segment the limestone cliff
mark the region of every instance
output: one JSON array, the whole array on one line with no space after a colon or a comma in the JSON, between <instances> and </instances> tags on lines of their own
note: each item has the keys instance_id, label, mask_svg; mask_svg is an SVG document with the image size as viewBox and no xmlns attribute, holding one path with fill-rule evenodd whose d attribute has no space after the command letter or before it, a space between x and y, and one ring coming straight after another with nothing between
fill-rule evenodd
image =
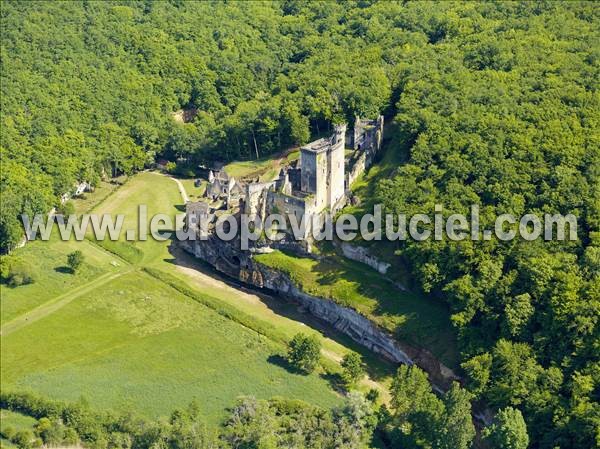
<instances>
[{"instance_id":1,"label":"limestone cliff","mask_svg":"<svg viewBox=\"0 0 600 449\"><path fill-rule=\"evenodd\" d=\"M307 294L297 287L285 273L259 263L252 257L252 253L239 251L232 244L223 242L216 238L210 238L205 241L198 241L184 245L184 249L213 266L219 271L252 286L267 289L289 300L294 301L314 316L331 324L339 331L349 336L355 341L386 359L395 363L415 364L427 371L434 386L439 390L446 390L454 380L460 380L450 369L442 364L427 350L414 347L398 341L391 335L355 310L338 304L332 300Z\"/></svg>"}]
</instances>

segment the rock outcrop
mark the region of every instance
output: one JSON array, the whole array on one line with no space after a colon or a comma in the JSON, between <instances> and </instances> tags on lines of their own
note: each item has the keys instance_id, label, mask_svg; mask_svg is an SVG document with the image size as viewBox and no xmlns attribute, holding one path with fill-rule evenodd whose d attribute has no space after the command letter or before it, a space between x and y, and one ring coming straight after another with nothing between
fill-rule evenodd
<instances>
[{"instance_id":1,"label":"rock outcrop","mask_svg":"<svg viewBox=\"0 0 600 449\"><path fill-rule=\"evenodd\" d=\"M391 264L380 260L371 254L367 248L345 242L340 242L338 245L342 251L343 254L346 258L363 263L367 265L382 274L386 274Z\"/></svg>"},{"instance_id":2,"label":"rock outcrop","mask_svg":"<svg viewBox=\"0 0 600 449\"><path fill-rule=\"evenodd\" d=\"M400 349L394 341L373 323L357 312L349 308L338 305L334 301L310 295L297 288L287 275L277 270L253 261L252 267L240 269L239 280L260 288L266 288L296 302L313 315L333 325L335 329L349 336L354 340L374 352L381 355L385 358L396 363L413 364L413 362L405 352Z\"/></svg>"},{"instance_id":3,"label":"rock outcrop","mask_svg":"<svg viewBox=\"0 0 600 449\"><path fill-rule=\"evenodd\" d=\"M352 308L343 306L330 299L314 296L302 291L284 272L261 264L252 258L252 252L240 251L232 244L213 237L203 241L190 242L184 245L184 249L213 266L217 270L246 284L263 289L267 289L298 304L314 316L330 324L336 329L352 338L356 342L394 363L415 364L427 371L434 387L440 391L446 390L452 382L461 380L451 369L439 362L429 351L399 342L389 333Z\"/></svg>"}]
</instances>

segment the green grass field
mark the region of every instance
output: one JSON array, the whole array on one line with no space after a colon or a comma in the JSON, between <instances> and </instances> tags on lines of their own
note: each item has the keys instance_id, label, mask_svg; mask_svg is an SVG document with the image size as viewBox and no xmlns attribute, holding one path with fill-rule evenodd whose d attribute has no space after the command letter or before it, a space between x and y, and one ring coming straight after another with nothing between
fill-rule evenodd
<instances>
[{"instance_id":1,"label":"green grass field","mask_svg":"<svg viewBox=\"0 0 600 449\"><path fill-rule=\"evenodd\" d=\"M195 178L179 178L179 181L183 184L186 191L191 201L196 201L202 198L206 189L206 181L202 180L200 185L197 188L195 185Z\"/></svg>"},{"instance_id":2,"label":"green grass field","mask_svg":"<svg viewBox=\"0 0 600 449\"><path fill-rule=\"evenodd\" d=\"M75 207L75 213L80 214L84 213L88 211L99 204L105 199L127 179L124 176L116 179L112 182L100 181L93 191L95 192L86 192L74 200L73 203Z\"/></svg>"},{"instance_id":3,"label":"green grass field","mask_svg":"<svg viewBox=\"0 0 600 449\"><path fill-rule=\"evenodd\" d=\"M237 178L254 178L258 177L262 181L269 181L275 179L279 173L280 169L300 157L300 151L296 149L294 150L288 150L278 154L254 160L244 161L235 161L226 165L224 169L228 175Z\"/></svg>"},{"instance_id":4,"label":"green grass field","mask_svg":"<svg viewBox=\"0 0 600 449\"><path fill-rule=\"evenodd\" d=\"M2 375L4 389L31 390L49 397L75 401L82 395L97 407L141 411L150 416L161 416L197 397L207 419L213 424L222 419L225 407L234 403L237 396L251 394L264 399L278 394L302 399L328 407L339 400L318 375L305 376L292 374L269 360L280 354L283 348L266 338L223 317L141 272L134 271L126 273L100 289L83 295L47 317L3 338Z\"/></svg>"},{"instance_id":5,"label":"green grass field","mask_svg":"<svg viewBox=\"0 0 600 449\"><path fill-rule=\"evenodd\" d=\"M342 400L318 373L308 376L291 373L280 363L284 345L228 318L149 274L144 269L160 270L177 277L198 295L212 294L211 305L222 301L230 305L232 313L249 313L263 306L244 301L245 311L234 307L237 291L216 286L212 280L200 280L193 271L183 272L168 249L169 241L119 242L99 245L92 240L63 242L55 238L49 242L33 242L16 251L16 256L34 261L36 283L11 289L2 284L2 349L1 360L2 388L8 391L30 390L54 399L76 400L84 395L95 407L134 411L152 417L164 415L197 397L207 421L216 424L238 395L253 395L264 398L279 395L303 399L318 405L330 406ZM103 200L95 212L126 213L125 229L137 229L136 213L138 204L147 204L149 216L158 212L172 214L180 212L181 199L176 184L166 177L152 173L140 173ZM85 257L85 266L75 275L55 269L66 262L66 254L75 249L81 250ZM337 343L326 339L326 348L339 355L348 350ZM290 320L281 316L274 326L284 328ZM301 323L294 323L297 329L304 327Z\"/></svg>"},{"instance_id":6,"label":"green grass field","mask_svg":"<svg viewBox=\"0 0 600 449\"><path fill-rule=\"evenodd\" d=\"M400 339L417 346L426 348L452 369L456 367L458 357L455 338L448 316L448 312L444 306L428 298L400 290L378 273L362 264L341 257L333 258L326 257L318 261L313 259L294 256L278 251L257 255L256 260L261 263L282 270L300 287L309 294L332 299L342 305L353 308L391 332Z\"/></svg>"},{"instance_id":7,"label":"green grass field","mask_svg":"<svg viewBox=\"0 0 600 449\"><path fill-rule=\"evenodd\" d=\"M46 242L38 241L31 242L16 252L16 256L26 262L36 281L35 283L12 288L2 285L1 314L1 323L3 324L39 306L50 299L86 284L105 273L117 271L119 262L113 255L87 241L70 241L66 242L59 240L58 235L54 231L51 241ZM66 267L67 261L67 254L76 250L80 250L85 253L85 261L82 268L75 274L71 274Z\"/></svg>"}]
</instances>

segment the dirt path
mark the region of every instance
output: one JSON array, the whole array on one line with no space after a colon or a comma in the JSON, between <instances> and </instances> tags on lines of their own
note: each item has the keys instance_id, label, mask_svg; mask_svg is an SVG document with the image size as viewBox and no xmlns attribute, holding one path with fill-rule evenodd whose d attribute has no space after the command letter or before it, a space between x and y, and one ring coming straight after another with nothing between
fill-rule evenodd
<instances>
[{"instance_id":1,"label":"dirt path","mask_svg":"<svg viewBox=\"0 0 600 449\"><path fill-rule=\"evenodd\" d=\"M3 325L0 330L0 335L4 337L53 313L71 302L78 297L95 289L123 275L132 271L133 267L117 272L112 272L106 273L91 281L67 292L8 322Z\"/></svg>"},{"instance_id":2,"label":"dirt path","mask_svg":"<svg viewBox=\"0 0 600 449\"><path fill-rule=\"evenodd\" d=\"M242 300L248 306L242 308L242 310L277 326L289 329L293 326L298 326L299 330L307 326L305 323L288 318L279 314L271 309L258 295L241 290L231 286L224 281L204 273L197 268L188 266L190 256L180 250L171 252L178 262L176 265L178 271L185 275L190 285L201 290L208 287L213 288L230 295L238 300ZM327 347L323 348L321 352L322 356L337 363L341 362L344 354L332 349L339 345L335 341L321 334L321 338ZM372 379L366 375L360 383L360 384L368 389L372 388L380 391L381 398L385 403L389 403L389 392L386 386ZM229 304L236 306L235 302Z\"/></svg>"},{"instance_id":3,"label":"dirt path","mask_svg":"<svg viewBox=\"0 0 600 449\"><path fill-rule=\"evenodd\" d=\"M189 198L185 189L183 185L178 179L172 177L169 179L171 179L177 183L180 193L184 202L185 203L189 202Z\"/></svg>"}]
</instances>

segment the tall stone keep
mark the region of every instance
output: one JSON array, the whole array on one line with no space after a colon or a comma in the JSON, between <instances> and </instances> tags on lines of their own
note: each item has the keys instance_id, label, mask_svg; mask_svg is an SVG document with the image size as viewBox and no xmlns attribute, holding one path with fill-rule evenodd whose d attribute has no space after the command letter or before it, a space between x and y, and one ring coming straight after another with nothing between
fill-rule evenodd
<instances>
[{"instance_id":1,"label":"tall stone keep","mask_svg":"<svg viewBox=\"0 0 600 449\"><path fill-rule=\"evenodd\" d=\"M329 194L328 205L332 211L340 207L340 200L344 197L345 191L344 185L345 173L345 146L346 124L341 125L336 125L334 134L332 137L331 145L329 150L328 165L329 177L328 196Z\"/></svg>"},{"instance_id":2,"label":"tall stone keep","mask_svg":"<svg viewBox=\"0 0 600 449\"><path fill-rule=\"evenodd\" d=\"M314 205L316 213L325 210L333 211L341 202L345 192L344 188L345 142L346 125L336 125L334 135L329 139L319 139L301 148L301 191L314 196L315 201Z\"/></svg>"},{"instance_id":3,"label":"tall stone keep","mask_svg":"<svg viewBox=\"0 0 600 449\"><path fill-rule=\"evenodd\" d=\"M301 148L301 191L314 196L314 207L317 212L323 210L328 204L327 186L328 182L327 178L328 174L328 160L329 141L325 139L320 139Z\"/></svg>"}]
</instances>

